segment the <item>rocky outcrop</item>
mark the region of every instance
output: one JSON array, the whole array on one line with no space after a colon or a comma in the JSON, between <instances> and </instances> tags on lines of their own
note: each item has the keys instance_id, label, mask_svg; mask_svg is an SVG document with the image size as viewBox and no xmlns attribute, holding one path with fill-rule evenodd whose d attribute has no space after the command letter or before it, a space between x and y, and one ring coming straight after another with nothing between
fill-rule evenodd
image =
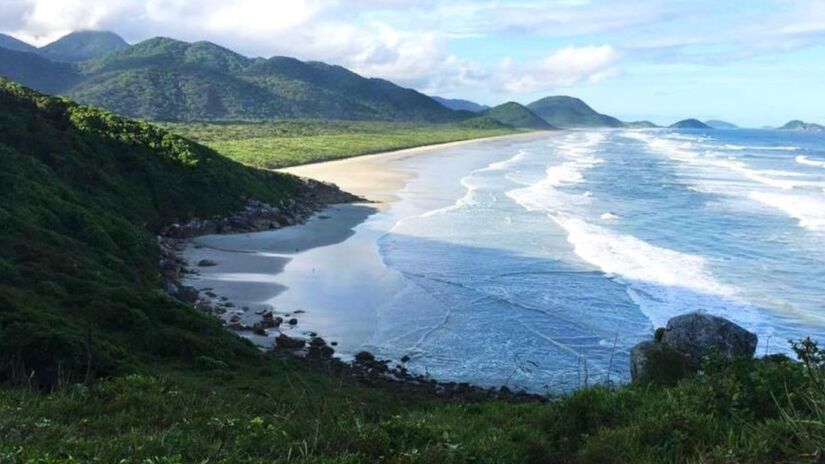
<instances>
[{"instance_id":1,"label":"rocky outcrop","mask_svg":"<svg viewBox=\"0 0 825 464\"><path fill-rule=\"evenodd\" d=\"M698 312L694 312L674 317L669 320L665 328L657 330L655 340L641 342L631 349L631 376L633 381L655 380L665 382L671 382L699 369L703 358L713 354L729 357L750 357L754 355L757 343L757 335L724 318Z\"/></svg>"},{"instance_id":2,"label":"rocky outcrop","mask_svg":"<svg viewBox=\"0 0 825 464\"><path fill-rule=\"evenodd\" d=\"M757 344L757 335L726 319L716 316L700 313L689 313L672 318L668 321L661 339L661 344L698 360L714 351L722 355L730 357L753 357Z\"/></svg>"}]
</instances>

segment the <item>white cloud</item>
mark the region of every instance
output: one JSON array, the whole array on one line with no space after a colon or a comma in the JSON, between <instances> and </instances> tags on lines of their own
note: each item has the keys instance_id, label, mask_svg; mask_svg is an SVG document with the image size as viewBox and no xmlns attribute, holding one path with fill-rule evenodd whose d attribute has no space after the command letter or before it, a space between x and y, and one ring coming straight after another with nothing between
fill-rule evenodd
<instances>
[{"instance_id":1,"label":"white cloud","mask_svg":"<svg viewBox=\"0 0 825 464\"><path fill-rule=\"evenodd\" d=\"M571 46L560 49L539 60L526 63L516 63L511 60L506 60L499 65L498 76L499 84L504 91L517 94L533 93L544 90L550 90L561 87L569 87L582 82L593 83L599 82L618 73L618 65L620 58L620 53L611 45L577 47Z\"/></svg>"}]
</instances>

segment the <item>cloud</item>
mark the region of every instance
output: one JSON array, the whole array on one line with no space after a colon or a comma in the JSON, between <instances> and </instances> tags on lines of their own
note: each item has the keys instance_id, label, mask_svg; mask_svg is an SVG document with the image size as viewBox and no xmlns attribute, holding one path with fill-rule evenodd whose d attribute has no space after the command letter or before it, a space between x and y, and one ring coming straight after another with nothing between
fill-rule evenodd
<instances>
[{"instance_id":1,"label":"cloud","mask_svg":"<svg viewBox=\"0 0 825 464\"><path fill-rule=\"evenodd\" d=\"M598 46L569 46L558 50L537 61L525 63L515 63L511 60L505 60L499 66L497 79L502 90L509 93L520 94L530 93L562 87L569 87L583 82L596 83L617 74L620 54L612 45L600 45Z\"/></svg>"}]
</instances>

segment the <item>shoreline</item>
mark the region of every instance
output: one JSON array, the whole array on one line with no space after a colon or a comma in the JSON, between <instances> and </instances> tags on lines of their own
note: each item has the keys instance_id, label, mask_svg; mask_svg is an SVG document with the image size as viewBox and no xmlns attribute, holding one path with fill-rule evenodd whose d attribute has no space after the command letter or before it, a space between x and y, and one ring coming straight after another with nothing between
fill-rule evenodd
<instances>
[{"instance_id":1,"label":"shoreline","mask_svg":"<svg viewBox=\"0 0 825 464\"><path fill-rule=\"evenodd\" d=\"M535 131L441 143L355 156L339 159L304 164L277 169L275 171L335 184L344 191L366 198L378 207L379 211L383 211L392 203L398 199L397 195L389 192L398 190L415 177L414 173L388 166L388 162L427 153L433 151L460 147L473 144L512 139L532 139L565 132L565 130L555 130L553 131Z\"/></svg>"},{"instance_id":2,"label":"shoreline","mask_svg":"<svg viewBox=\"0 0 825 464\"><path fill-rule=\"evenodd\" d=\"M358 361L365 349L373 350L367 342L374 322L362 308L378 308L383 297L390 298L403 279L384 265L375 246L381 228L367 225L373 215L387 212L405 186L418 176L415 168L399 160L466 145L490 143L492 137L374 154L293 167L280 171L307 178L322 185L333 184L356 195L347 204L327 205L295 221L301 227L280 227L255 233L251 230L232 234L195 234L176 251L185 263L183 275L185 284L196 291L196 305L219 318L226 327L265 350L293 354L336 373L342 372L372 383L399 382L439 396L451 395L493 398L509 397L536 398L544 396L510 390L507 386L477 386L464 382L437 381L421 373L407 372L405 356L393 361L378 361L370 354L371 362ZM363 286L372 294L346 301L346 316L332 317L335 322L331 327L323 289L331 280L356 291ZM559 132L537 132L500 136L494 139L534 139ZM444 160L474 158L470 149L444 154ZM381 293L377 294L366 288L365 283L375 285L375 279L381 279ZM342 262L352 271L340 275ZM293 287L297 291L276 300ZM453 191L440 193L452 200ZM328 255L330 248L339 253L332 257ZM486 163L482 156L473 163ZM348 241L357 232L360 239ZM387 214L374 219L380 223ZM435 158L424 158L426 163Z\"/></svg>"}]
</instances>

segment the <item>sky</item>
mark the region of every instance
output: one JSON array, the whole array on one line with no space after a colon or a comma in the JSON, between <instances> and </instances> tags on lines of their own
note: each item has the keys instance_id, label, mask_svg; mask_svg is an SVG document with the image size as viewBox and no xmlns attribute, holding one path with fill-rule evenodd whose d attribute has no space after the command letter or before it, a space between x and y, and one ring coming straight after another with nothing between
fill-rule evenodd
<instances>
[{"instance_id":1,"label":"sky","mask_svg":"<svg viewBox=\"0 0 825 464\"><path fill-rule=\"evenodd\" d=\"M365 76L385 78L432 95L467 99L492 105L508 101L527 103L544 96L564 94L582 98L597 110L627 120L650 120L662 124L689 117L728 120L744 126L780 125L791 119L825 123L825 0L605 0L452 0L105 0L0 0L0 31L39 46L77 29L113 30L132 43L160 35L190 41L209 40L248 56L282 55L343 65Z\"/></svg>"}]
</instances>

